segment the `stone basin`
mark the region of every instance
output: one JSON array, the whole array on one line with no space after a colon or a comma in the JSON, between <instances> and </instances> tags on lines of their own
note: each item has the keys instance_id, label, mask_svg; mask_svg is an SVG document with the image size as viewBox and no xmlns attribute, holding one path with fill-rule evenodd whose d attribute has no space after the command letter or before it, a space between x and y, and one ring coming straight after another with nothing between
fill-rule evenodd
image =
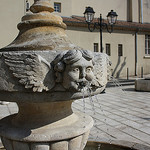
<instances>
[{"instance_id":1,"label":"stone basin","mask_svg":"<svg viewBox=\"0 0 150 150\"><path fill-rule=\"evenodd\" d=\"M140 91L150 92L150 78L146 78L144 79L139 79L135 80L135 90Z\"/></svg>"},{"instance_id":2,"label":"stone basin","mask_svg":"<svg viewBox=\"0 0 150 150\"><path fill-rule=\"evenodd\" d=\"M24 16L23 16L21 21L18 25L19 33L15 40L7 46L1 49L0 50L0 101L16 102L19 109L18 113L4 118L0 122L0 134L4 147L8 150L83 150L86 144L90 130L93 125L93 120L91 117L81 113L73 112L71 106L73 100L101 93L105 89L109 72L110 61L107 55L103 53L97 53L86 50L70 42L70 41L65 33L66 26L63 22L61 17L51 14L54 10L50 3L50 0L34 0L34 3L31 7L29 12Z\"/></svg>"},{"instance_id":3,"label":"stone basin","mask_svg":"<svg viewBox=\"0 0 150 150\"><path fill-rule=\"evenodd\" d=\"M32 51L28 52L24 51L0 52L1 59L0 60L0 73L1 71L0 80L0 101L25 102L45 102L62 101L66 101L72 99L77 99L83 97L83 91L81 91L79 83L75 82L76 83L70 83L72 79L65 79L70 77L66 74L70 71L62 72L55 71L55 59L60 55L62 55L62 51L57 50L49 51ZM90 68L90 64L93 69L90 73L93 75L92 80L88 81L87 79L87 83L92 84L93 87L85 88L84 95L86 98L89 94L93 95L101 93L105 89L107 81L108 71L108 65L109 61L106 54L99 53L95 53L89 52L93 58L90 60L94 62L94 65L89 63L89 65L87 60L82 64L80 64L80 68L84 69L86 67L85 64ZM72 50L72 56L75 53L88 52L83 50ZM73 65L79 66L80 59L77 63L71 64L66 64L71 69ZM62 81L56 81L56 75L58 72L62 79L63 77ZM63 55L67 54L69 51L65 51ZM74 76L70 78L76 78L76 75L72 75ZM64 79L64 74L66 77ZM74 84L73 86L70 84Z\"/></svg>"}]
</instances>

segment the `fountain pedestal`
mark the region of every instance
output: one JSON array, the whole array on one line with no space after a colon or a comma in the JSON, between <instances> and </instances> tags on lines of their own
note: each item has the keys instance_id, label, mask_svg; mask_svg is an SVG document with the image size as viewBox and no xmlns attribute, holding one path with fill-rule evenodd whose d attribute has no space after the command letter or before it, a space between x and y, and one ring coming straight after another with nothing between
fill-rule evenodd
<instances>
[{"instance_id":1,"label":"fountain pedestal","mask_svg":"<svg viewBox=\"0 0 150 150\"><path fill-rule=\"evenodd\" d=\"M110 63L107 55L102 53L96 53L85 50L71 43L65 32L66 25L63 22L61 17L52 14L53 10L54 10L50 4L49 0L34 0L34 4L30 8L31 12L22 17L22 21L18 24L19 34L15 40L9 45L1 49L0 50L0 101L5 101L16 102L19 108L19 113L7 117L0 120L0 135L4 145L7 150L83 150L87 141L90 130L93 125L93 121L91 117L81 113L73 112L71 108L72 101L83 97L86 97L101 93L105 88L107 82L108 68Z\"/></svg>"},{"instance_id":2,"label":"fountain pedestal","mask_svg":"<svg viewBox=\"0 0 150 150\"><path fill-rule=\"evenodd\" d=\"M89 131L93 125L93 121L91 117L81 113L73 113L71 109L71 105L72 101L65 102L61 102L47 103L42 104L34 103L30 104L28 103L18 104L19 108L19 113L5 118L1 120L0 124L1 132L1 138L4 145L6 149L11 150L20 150L18 149L25 150L50 150L48 149L55 150L73 150L77 149L82 150L87 142Z\"/></svg>"}]
</instances>

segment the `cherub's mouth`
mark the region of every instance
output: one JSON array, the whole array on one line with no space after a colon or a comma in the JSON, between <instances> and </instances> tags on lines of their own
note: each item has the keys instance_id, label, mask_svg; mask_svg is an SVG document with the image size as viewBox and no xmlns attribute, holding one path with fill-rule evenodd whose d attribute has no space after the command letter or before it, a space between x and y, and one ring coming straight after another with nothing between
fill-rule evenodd
<instances>
[{"instance_id":1,"label":"cherub's mouth","mask_svg":"<svg viewBox=\"0 0 150 150\"><path fill-rule=\"evenodd\" d=\"M78 91L82 91L84 89L90 88L90 82L88 80L84 79L79 79L76 83L78 87Z\"/></svg>"},{"instance_id":2,"label":"cherub's mouth","mask_svg":"<svg viewBox=\"0 0 150 150\"><path fill-rule=\"evenodd\" d=\"M79 85L82 87L86 87L87 86L87 82L83 81L78 83L80 84Z\"/></svg>"}]
</instances>

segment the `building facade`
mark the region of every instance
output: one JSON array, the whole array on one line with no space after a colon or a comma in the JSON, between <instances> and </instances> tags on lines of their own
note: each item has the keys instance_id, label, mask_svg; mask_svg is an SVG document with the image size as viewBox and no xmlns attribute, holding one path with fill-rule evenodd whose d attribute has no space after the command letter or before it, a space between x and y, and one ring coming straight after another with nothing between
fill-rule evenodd
<instances>
[{"instance_id":1,"label":"building facade","mask_svg":"<svg viewBox=\"0 0 150 150\"><path fill-rule=\"evenodd\" d=\"M72 42L85 49L96 51L100 51L100 34L98 29L93 32L89 32L83 16L83 11L84 13L86 6L92 6L95 12L95 18L99 17L101 13L105 22L107 21L106 18L107 14L110 10L114 10L118 15L118 20L114 28L113 33L109 34L105 28L103 31L103 41L102 43L103 47L103 51L109 55L112 62L111 70L113 76L118 78L121 77L131 76L145 74L150 74L150 11L150 0L112 0L114 1L106 0L57 0L51 0L51 2L54 6L55 10L55 14L62 16L64 20L68 27L66 32ZM16 25L21 21L21 17L28 11L29 6L31 6L34 0L1 0L0 7L0 17L1 21L0 26L1 31L0 42L0 48L5 46L12 42L17 35L18 31Z\"/></svg>"}]
</instances>

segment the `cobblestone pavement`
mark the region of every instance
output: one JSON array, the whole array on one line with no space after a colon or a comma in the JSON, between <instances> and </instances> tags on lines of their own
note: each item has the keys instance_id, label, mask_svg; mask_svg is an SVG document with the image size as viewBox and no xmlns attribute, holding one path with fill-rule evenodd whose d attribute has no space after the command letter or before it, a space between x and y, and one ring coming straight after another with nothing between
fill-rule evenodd
<instances>
[{"instance_id":1,"label":"cobblestone pavement","mask_svg":"<svg viewBox=\"0 0 150 150\"><path fill-rule=\"evenodd\" d=\"M91 98L89 98L77 100L73 103L73 110L76 111L81 111L92 116L95 122L94 126L91 130L90 136L89 139L91 141L96 141L107 142L111 143L115 141L116 143L122 141L122 143L128 141L128 146L132 147L135 143L138 143L150 146L150 92L138 92L134 90L134 86L132 85L133 86L114 87L108 88L106 89L106 93L102 94L100 94ZM14 103L10 103L7 105L0 105L0 118L2 118L6 116L17 112L18 110L17 105ZM0 142L0 146L2 146L1 144Z\"/></svg>"},{"instance_id":2,"label":"cobblestone pavement","mask_svg":"<svg viewBox=\"0 0 150 150\"><path fill-rule=\"evenodd\" d=\"M135 143L138 143L150 146L150 93L148 92L138 92L134 90L134 86L126 86L124 87L119 87L107 88L105 94L100 94L91 98L89 98L82 100L75 101L73 105L75 111L76 110L81 111L86 113L90 115L94 118L95 122L95 124L91 131L90 135L89 140L93 141L110 142L116 141L115 143L117 143L117 141L122 141L122 142L129 141L128 143L130 147L134 146Z\"/></svg>"}]
</instances>

